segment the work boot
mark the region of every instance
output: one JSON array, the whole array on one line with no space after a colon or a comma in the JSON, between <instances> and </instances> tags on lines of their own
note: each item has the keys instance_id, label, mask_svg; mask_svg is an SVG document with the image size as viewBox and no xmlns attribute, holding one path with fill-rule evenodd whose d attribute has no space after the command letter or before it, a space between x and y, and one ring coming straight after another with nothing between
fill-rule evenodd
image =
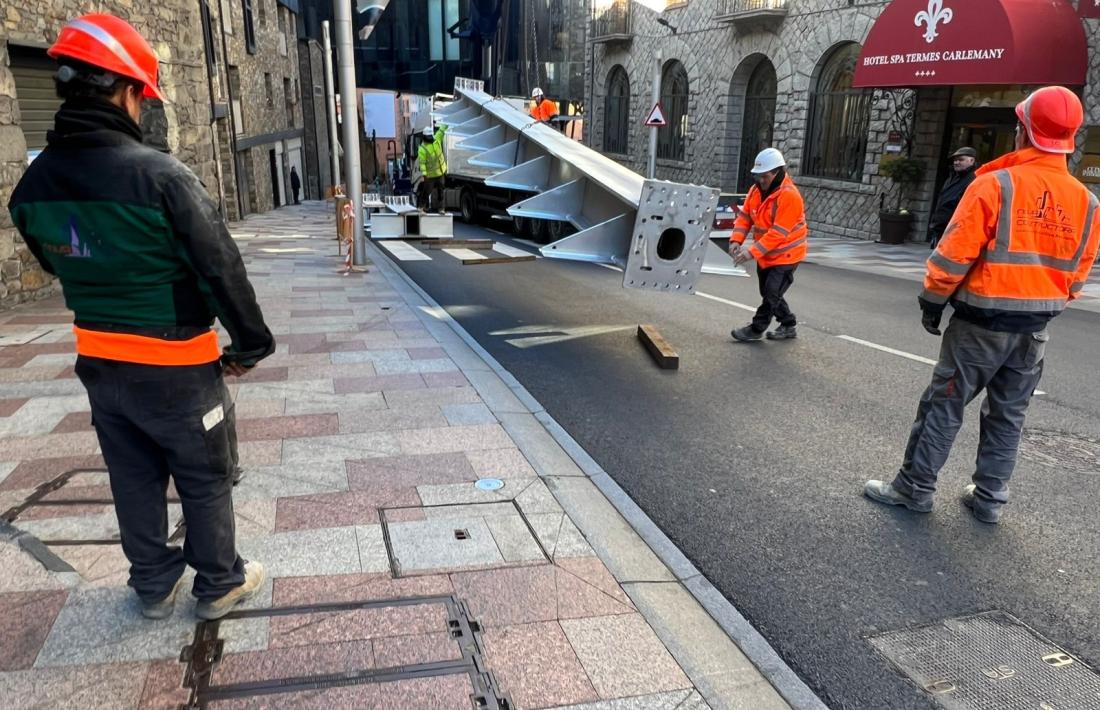
<instances>
[{"instance_id":1,"label":"work boot","mask_svg":"<svg viewBox=\"0 0 1100 710\"><path fill-rule=\"evenodd\" d=\"M788 326L784 325L780 325L774 330L767 333L766 338L770 340L780 340L793 339L797 338L797 331L795 325Z\"/></svg>"},{"instance_id":2,"label":"work boot","mask_svg":"<svg viewBox=\"0 0 1100 710\"><path fill-rule=\"evenodd\" d=\"M919 501L899 491L890 483L878 480L869 480L864 487L864 495L874 501L882 504L902 506L914 512L925 513L931 512L933 505L933 500Z\"/></svg>"},{"instance_id":3,"label":"work boot","mask_svg":"<svg viewBox=\"0 0 1100 710\"><path fill-rule=\"evenodd\" d=\"M234 467L232 474L232 485L235 487L240 483L243 477L244 473L244 469L238 465Z\"/></svg>"},{"instance_id":4,"label":"work boot","mask_svg":"<svg viewBox=\"0 0 1100 710\"><path fill-rule=\"evenodd\" d=\"M994 506L988 505L983 505L983 501L976 497L976 484L969 484L964 489L962 499L963 504L970 509L974 517L981 522L989 524L998 524L1002 515L1001 505Z\"/></svg>"},{"instance_id":5,"label":"work boot","mask_svg":"<svg viewBox=\"0 0 1100 710\"><path fill-rule=\"evenodd\" d=\"M751 325L750 325L732 330L730 334L737 341L745 342L760 341L763 337L763 333L753 329Z\"/></svg>"},{"instance_id":6,"label":"work boot","mask_svg":"<svg viewBox=\"0 0 1100 710\"><path fill-rule=\"evenodd\" d=\"M195 610L196 617L206 620L214 620L222 618L236 606L252 597L265 581L265 572L263 567L259 562L252 561L244 563L245 582L217 599L199 601Z\"/></svg>"},{"instance_id":7,"label":"work boot","mask_svg":"<svg viewBox=\"0 0 1100 710\"><path fill-rule=\"evenodd\" d=\"M142 614L146 619L159 620L167 618L172 615L174 608L177 595L183 584L183 576L181 575L167 595L158 601L152 602L142 600Z\"/></svg>"}]
</instances>

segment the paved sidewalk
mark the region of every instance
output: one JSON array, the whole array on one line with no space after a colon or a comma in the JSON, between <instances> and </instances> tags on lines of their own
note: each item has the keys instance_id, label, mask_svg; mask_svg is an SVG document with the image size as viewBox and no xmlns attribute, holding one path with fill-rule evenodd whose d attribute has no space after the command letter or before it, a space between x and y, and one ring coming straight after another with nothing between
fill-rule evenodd
<instances>
[{"instance_id":1,"label":"paved sidewalk","mask_svg":"<svg viewBox=\"0 0 1100 710\"><path fill-rule=\"evenodd\" d=\"M906 279L922 283L925 271L925 263L931 251L927 243L907 243L899 245L880 244L876 242L852 239L811 237L807 261L829 267ZM1082 297L1070 307L1100 313L1100 263L1093 269L1089 283L1084 287Z\"/></svg>"},{"instance_id":2,"label":"paved sidewalk","mask_svg":"<svg viewBox=\"0 0 1100 710\"><path fill-rule=\"evenodd\" d=\"M568 707L577 710L785 708L787 703L713 619L725 601L696 602L714 591L688 563L668 565L678 552L651 548L619 511L603 493L615 485L592 471L526 391L465 342L445 316L381 263L365 274L339 275L331 205L311 202L233 224L268 322L279 341L277 353L233 385L245 477L235 493L238 545L243 556L264 562L271 579L250 606L217 624L197 624L190 595L183 595L171 620L145 621L129 589L106 477L82 388L72 372L71 316L56 297L0 315L0 512L18 508L0 530L0 708L48 707L173 708L196 699L220 708L327 707L426 709L489 707L505 696L514 708ZM171 506L172 526L181 521L178 506ZM765 662L770 677L787 672ZM193 643L190 662L180 654Z\"/></svg>"}]
</instances>

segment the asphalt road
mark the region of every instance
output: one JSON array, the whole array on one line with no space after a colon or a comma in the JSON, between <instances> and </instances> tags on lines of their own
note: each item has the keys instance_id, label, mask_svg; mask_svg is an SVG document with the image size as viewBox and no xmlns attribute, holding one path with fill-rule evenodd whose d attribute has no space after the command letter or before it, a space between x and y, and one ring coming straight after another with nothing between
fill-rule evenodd
<instances>
[{"instance_id":1,"label":"asphalt road","mask_svg":"<svg viewBox=\"0 0 1100 710\"><path fill-rule=\"evenodd\" d=\"M940 341L921 330L914 282L804 264L788 297L800 320L800 338L790 342L735 344L727 332L749 320L749 311L710 298L646 293L621 288L621 274L595 265L546 260L512 265L462 266L458 260L434 251L432 260L395 262L448 311L529 390L754 625L829 707L869 709L933 708L934 703L879 656L865 639L870 635L992 609L1006 610L1095 667L1100 667L1100 531L1096 525L1100 477L1022 459L1013 482L1013 501L997 528L976 523L956 498L971 474L978 429L976 403L944 471L935 511L926 517L875 505L859 495L865 479L894 475L920 394L930 378L930 365L840 338L846 336L934 359ZM1070 311L1052 323L1046 374L1029 413L1028 428L1100 438L1100 314ZM655 368L633 333L637 323L655 324L682 355L679 372ZM758 302L755 279L704 276L698 291L752 307ZM459 237L485 233L462 225Z\"/></svg>"}]
</instances>

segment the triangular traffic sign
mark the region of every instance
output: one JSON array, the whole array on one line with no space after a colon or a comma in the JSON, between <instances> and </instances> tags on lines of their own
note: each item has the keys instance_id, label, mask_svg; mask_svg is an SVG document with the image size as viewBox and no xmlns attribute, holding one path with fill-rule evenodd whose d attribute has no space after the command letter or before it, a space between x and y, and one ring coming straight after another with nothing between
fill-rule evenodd
<instances>
[{"instance_id":1,"label":"triangular traffic sign","mask_svg":"<svg viewBox=\"0 0 1100 710\"><path fill-rule=\"evenodd\" d=\"M667 121L660 103L658 102L653 108L645 121L644 125L654 127L658 127L667 126Z\"/></svg>"}]
</instances>

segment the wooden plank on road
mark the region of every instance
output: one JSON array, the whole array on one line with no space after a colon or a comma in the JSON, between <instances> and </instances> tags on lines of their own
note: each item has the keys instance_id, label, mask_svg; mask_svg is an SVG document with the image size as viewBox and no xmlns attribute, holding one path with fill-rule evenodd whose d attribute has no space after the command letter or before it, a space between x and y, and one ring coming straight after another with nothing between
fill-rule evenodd
<instances>
[{"instance_id":1,"label":"wooden plank on road","mask_svg":"<svg viewBox=\"0 0 1100 710\"><path fill-rule=\"evenodd\" d=\"M463 259L462 262L464 265L485 264L506 264L511 263L535 261L535 256L530 255L524 256L483 257L475 259Z\"/></svg>"},{"instance_id":2,"label":"wooden plank on road","mask_svg":"<svg viewBox=\"0 0 1100 710\"><path fill-rule=\"evenodd\" d=\"M477 250L492 250L495 242L491 239L440 239L428 243L428 249L440 249L458 247L462 247Z\"/></svg>"},{"instance_id":3,"label":"wooden plank on road","mask_svg":"<svg viewBox=\"0 0 1100 710\"><path fill-rule=\"evenodd\" d=\"M638 325L637 336L645 346L659 367L663 369L679 369L679 355L653 325Z\"/></svg>"}]
</instances>

